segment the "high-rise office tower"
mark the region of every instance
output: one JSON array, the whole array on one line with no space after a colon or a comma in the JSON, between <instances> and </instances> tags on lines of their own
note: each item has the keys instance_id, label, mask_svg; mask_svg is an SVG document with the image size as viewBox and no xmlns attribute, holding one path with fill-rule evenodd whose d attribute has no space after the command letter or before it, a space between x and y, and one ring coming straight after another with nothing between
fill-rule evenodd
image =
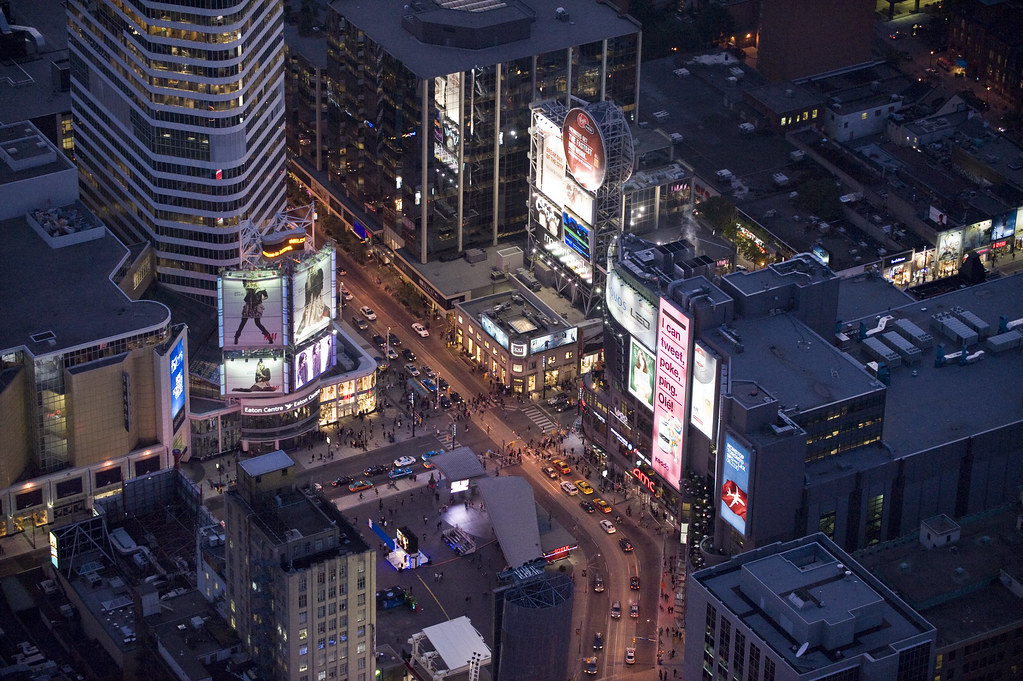
<instances>
[{"instance_id":1,"label":"high-rise office tower","mask_svg":"<svg viewBox=\"0 0 1023 681\"><path fill-rule=\"evenodd\" d=\"M215 303L218 271L239 262L239 223L249 218L258 225L285 206L284 68L283 17L281 4L275 0L179 0L158 4L132 0L70 0L67 4L72 85L72 103L83 201L126 243L153 242L158 257L157 276L163 284L191 296Z\"/></svg>"}]
</instances>

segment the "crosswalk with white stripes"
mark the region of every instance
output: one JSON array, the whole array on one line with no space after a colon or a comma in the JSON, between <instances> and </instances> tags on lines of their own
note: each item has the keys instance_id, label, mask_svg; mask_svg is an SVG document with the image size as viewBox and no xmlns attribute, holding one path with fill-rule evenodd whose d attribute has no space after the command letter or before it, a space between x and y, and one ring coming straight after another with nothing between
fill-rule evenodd
<instances>
[{"instance_id":1,"label":"crosswalk with white stripes","mask_svg":"<svg viewBox=\"0 0 1023 681\"><path fill-rule=\"evenodd\" d=\"M522 409L522 413L526 415L544 434L552 431L559 425L549 417L546 412L533 404Z\"/></svg>"}]
</instances>

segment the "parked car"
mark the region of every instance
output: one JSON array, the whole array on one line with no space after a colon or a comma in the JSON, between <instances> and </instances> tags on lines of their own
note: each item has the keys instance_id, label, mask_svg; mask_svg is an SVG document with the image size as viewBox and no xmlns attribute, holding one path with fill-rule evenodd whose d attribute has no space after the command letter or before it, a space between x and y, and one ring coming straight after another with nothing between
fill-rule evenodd
<instances>
[{"instance_id":1,"label":"parked car","mask_svg":"<svg viewBox=\"0 0 1023 681\"><path fill-rule=\"evenodd\" d=\"M377 319L377 316L373 309L368 306L360 306L360 311L367 320L374 321Z\"/></svg>"},{"instance_id":2,"label":"parked car","mask_svg":"<svg viewBox=\"0 0 1023 681\"><path fill-rule=\"evenodd\" d=\"M390 466L384 465L373 465L366 468L363 472L365 476L370 477L380 475L386 473L390 471Z\"/></svg>"},{"instance_id":3,"label":"parked car","mask_svg":"<svg viewBox=\"0 0 1023 681\"><path fill-rule=\"evenodd\" d=\"M437 375L436 372L429 367L424 365L420 367L422 373L431 379L435 379Z\"/></svg>"},{"instance_id":4,"label":"parked car","mask_svg":"<svg viewBox=\"0 0 1023 681\"><path fill-rule=\"evenodd\" d=\"M621 548L624 552L632 552L634 549L634 547L628 539L623 537L619 540L619 544Z\"/></svg>"},{"instance_id":5,"label":"parked car","mask_svg":"<svg viewBox=\"0 0 1023 681\"><path fill-rule=\"evenodd\" d=\"M614 601L611 606L611 619L620 619L622 611L620 601Z\"/></svg>"},{"instance_id":6,"label":"parked car","mask_svg":"<svg viewBox=\"0 0 1023 681\"><path fill-rule=\"evenodd\" d=\"M565 481L560 484L562 490L570 496L578 495L578 490L575 485L567 481Z\"/></svg>"},{"instance_id":7,"label":"parked car","mask_svg":"<svg viewBox=\"0 0 1023 681\"><path fill-rule=\"evenodd\" d=\"M413 465L416 461L415 457L408 455L404 455L394 460L393 463L394 467L398 468L403 467L407 467Z\"/></svg>"},{"instance_id":8,"label":"parked car","mask_svg":"<svg viewBox=\"0 0 1023 681\"><path fill-rule=\"evenodd\" d=\"M428 329L423 325L417 322L411 325L411 328L421 337L428 337L430 334Z\"/></svg>"},{"instance_id":9,"label":"parked car","mask_svg":"<svg viewBox=\"0 0 1023 681\"><path fill-rule=\"evenodd\" d=\"M602 529L608 534L612 534L617 532L615 526L608 520L602 519L599 524Z\"/></svg>"},{"instance_id":10,"label":"parked car","mask_svg":"<svg viewBox=\"0 0 1023 681\"><path fill-rule=\"evenodd\" d=\"M349 484L348 488L350 492L356 492L360 491L374 487L373 483L367 480L358 480Z\"/></svg>"}]
</instances>

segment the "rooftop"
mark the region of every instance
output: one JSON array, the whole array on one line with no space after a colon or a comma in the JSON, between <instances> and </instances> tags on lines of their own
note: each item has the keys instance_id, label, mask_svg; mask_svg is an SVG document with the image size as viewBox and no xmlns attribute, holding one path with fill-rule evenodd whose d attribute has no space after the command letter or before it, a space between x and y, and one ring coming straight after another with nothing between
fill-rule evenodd
<instances>
[{"instance_id":1,"label":"rooftop","mask_svg":"<svg viewBox=\"0 0 1023 681\"><path fill-rule=\"evenodd\" d=\"M295 462L282 450L277 450L266 454L239 461L238 465L251 477L256 477L287 468L295 465Z\"/></svg>"},{"instance_id":2,"label":"rooftop","mask_svg":"<svg viewBox=\"0 0 1023 681\"><path fill-rule=\"evenodd\" d=\"M0 351L23 347L36 356L58 354L77 347L93 345L154 330L170 322L170 312L163 304L149 301L131 301L110 279L128 254L128 250L106 230L101 238L55 249L31 228L25 216L0 221L0 229L7 237L0 241L0 260L6 264L0 271L0 290L4 291L4 323L0 325Z\"/></svg>"},{"instance_id":3,"label":"rooftop","mask_svg":"<svg viewBox=\"0 0 1023 681\"><path fill-rule=\"evenodd\" d=\"M564 333L576 327L565 323L558 314L529 291L506 291L461 303L460 307L502 345L508 349L509 342L523 342L541 340L548 334ZM542 350L542 345L529 347L529 354ZM570 333L564 336L565 343L575 340ZM555 341L553 345L564 344Z\"/></svg>"},{"instance_id":4,"label":"rooftop","mask_svg":"<svg viewBox=\"0 0 1023 681\"><path fill-rule=\"evenodd\" d=\"M39 31L46 42L39 52L28 59L15 61L9 60L0 64L0 123L8 123L18 120L30 120L60 112L71 112L70 91L61 91L52 75L52 63L68 60L66 17L64 3L57 0L13 0L11 5L14 16L13 24L34 28Z\"/></svg>"},{"instance_id":5,"label":"rooftop","mask_svg":"<svg viewBox=\"0 0 1023 681\"><path fill-rule=\"evenodd\" d=\"M0 126L0 186L10 183L50 174L54 172L74 168L73 164L62 154L58 153L55 147L32 125L21 118L21 122Z\"/></svg>"},{"instance_id":6,"label":"rooftop","mask_svg":"<svg viewBox=\"0 0 1023 681\"><path fill-rule=\"evenodd\" d=\"M457 9L443 9L429 0L418 0L414 4L404 0L335 0L332 9L365 32L367 37L382 47L418 77L427 79L472 69L531 57L597 41L639 33L639 25L628 16L620 13L610 4L588 0L527 0L482 12L470 12ZM405 15L430 13L431 19L455 27L482 29L494 20L492 15L510 12L525 22L531 13L535 17L528 26L528 38L475 49L467 49L426 43L416 39L403 25ZM558 8L564 9L570 20L561 20L555 15Z\"/></svg>"},{"instance_id":7,"label":"rooftop","mask_svg":"<svg viewBox=\"0 0 1023 681\"><path fill-rule=\"evenodd\" d=\"M816 534L784 544L774 544L742 554L719 566L699 571L693 577L792 667L801 673L826 667L841 660L863 655L875 659L897 654L897 646L910 640L914 643L933 631L933 627L823 535Z\"/></svg>"}]
</instances>

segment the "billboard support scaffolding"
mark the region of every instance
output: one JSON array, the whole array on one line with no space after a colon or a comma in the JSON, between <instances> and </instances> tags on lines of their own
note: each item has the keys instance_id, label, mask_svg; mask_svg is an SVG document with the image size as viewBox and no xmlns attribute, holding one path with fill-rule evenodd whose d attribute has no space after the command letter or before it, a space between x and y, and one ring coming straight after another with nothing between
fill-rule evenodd
<instances>
[{"instance_id":1,"label":"billboard support scaffolding","mask_svg":"<svg viewBox=\"0 0 1023 681\"><path fill-rule=\"evenodd\" d=\"M262 244L266 236L277 232L300 231L313 235L315 207L313 203L302 206L296 207L279 212L270 221L263 225L257 226L249 219L244 220L240 225L240 237L239 266L243 268L248 267L260 267L262 263Z\"/></svg>"}]
</instances>

